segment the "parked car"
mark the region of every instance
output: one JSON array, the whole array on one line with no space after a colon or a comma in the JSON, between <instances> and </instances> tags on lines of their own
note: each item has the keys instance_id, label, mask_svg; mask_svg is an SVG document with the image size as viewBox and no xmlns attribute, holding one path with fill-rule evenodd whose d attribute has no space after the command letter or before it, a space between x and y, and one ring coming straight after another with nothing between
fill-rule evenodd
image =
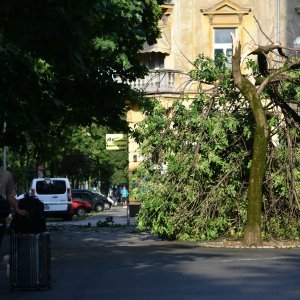
<instances>
[{"instance_id":1,"label":"parked car","mask_svg":"<svg viewBox=\"0 0 300 300\"><path fill-rule=\"evenodd\" d=\"M102 194L94 193L93 194L104 202L104 206L105 210L109 210L113 204L114 204L113 199L109 198Z\"/></svg>"},{"instance_id":2,"label":"parked car","mask_svg":"<svg viewBox=\"0 0 300 300\"><path fill-rule=\"evenodd\" d=\"M92 210L94 210L98 212L102 211L111 207L110 202L106 199L98 194L93 193L88 190L82 189L72 189L72 198L75 200L81 200L87 201L91 204L92 208ZM107 203L108 201L108 205Z\"/></svg>"},{"instance_id":3,"label":"parked car","mask_svg":"<svg viewBox=\"0 0 300 300\"><path fill-rule=\"evenodd\" d=\"M66 220L71 220L72 216L71 190L70 185L68 178L36 178L32 180L30 193L44 203L44 211L46 217L60 217Z\"/></svg>"},{"instance_id":4,"label":"parked car","mask_svg":"<svg viewBox=\"0 0 300 300\"><path fill-rule=\"evenodd\" d=\"M85 201L72 199L72 213L73 215L77 215L78 217L82 217L87 213L91 212L92 208L92 207L90 203L91 202Z\"/></svg>"}]
</instances>

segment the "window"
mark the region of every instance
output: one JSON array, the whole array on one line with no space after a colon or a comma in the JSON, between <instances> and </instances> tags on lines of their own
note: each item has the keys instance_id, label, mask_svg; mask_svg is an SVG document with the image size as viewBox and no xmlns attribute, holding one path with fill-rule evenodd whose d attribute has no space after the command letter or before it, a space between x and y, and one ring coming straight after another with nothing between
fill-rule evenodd
<instances>
[{"instance_id":1,"label":"window","mask_svg":"<svg viewBox=\"0 0 300 300\"><path fill-rule=\"evenodd\" d=\"M48 179L45 180L37 181L36 185L36 189L37 193L42 195L57 194L62 194L66 193L66 185L65 181L61 180L46 180Z\"/></svg>"},{"instance_id":2,"label":"window","mask_svg":"<svg viewBox=\"0 0 300 300\"><path fill-rule=\"evenodd\" d=\"M82 193L74 192L72 192L73 199L74 198L76 198L83 199L84 197Z\"/></svg>"},{"instance_id":3,"label":"window","mask_svg":"<svg viewBox=\"0 0 300 300\"><path fill-rule=\"evenodd\" d=\"M231 33L233 33L233 35L236 35L236 28L215 28L214 31L214 59L217 60L218 55L222 55L222 54L228 57L228 63L231 67L232 47L232 42Z\"/></svg>"}]
</instances>

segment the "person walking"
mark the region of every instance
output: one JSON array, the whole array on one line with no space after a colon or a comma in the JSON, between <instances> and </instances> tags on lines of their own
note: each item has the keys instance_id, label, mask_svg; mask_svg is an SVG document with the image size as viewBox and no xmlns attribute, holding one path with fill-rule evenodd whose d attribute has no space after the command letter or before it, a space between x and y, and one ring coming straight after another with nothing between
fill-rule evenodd
<instances>
[{"instance_id":1,"label":"person walking","mask_svg":"<svg viewBox=\"0 0 300 300\"><path fill-rule=\"evenodd\" d=\"M119 200L119 196L118 187L116 184L113 188L112 186L112 193L115 207L116 205L117 207Z\"/></svg>"},{"instance_id":2,"label":"person walking","mask_svg":"<svg viewBox=\"0 0 300 300\"><path fill-rule=\"evenodd\" d=\"M126 187L127 186L123 186L122 190L121 191L122 203L123 207L127 207L128 197L128 191Z\"/></svg>"},{"instance_id":3,"label":"person walking","mask_svg":"<svg viewBox=\"0 0 300 300\"><path fill-rule=\"evenodd\" d=\"M16 196L14 184L13 180L12 175L9 171L3 169L3 166L0 171L0 201L4 201L0 204L1 211L0 209L0 248L6 229L6 218L9 213L9 208L12 207L15 211L16 213L24 216L27 215L27 212L18 208L18 202L16 198Z\"/></svg>"}]
</instances>

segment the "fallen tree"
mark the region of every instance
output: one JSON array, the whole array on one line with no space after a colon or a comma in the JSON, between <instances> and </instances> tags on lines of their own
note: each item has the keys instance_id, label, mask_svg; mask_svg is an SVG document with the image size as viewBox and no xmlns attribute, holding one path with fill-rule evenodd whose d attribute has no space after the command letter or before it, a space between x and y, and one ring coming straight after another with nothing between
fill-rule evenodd
<instances>
[{"instance_id":1,"label":"fallen tree","mask_svg":"<svg viewBox=\"0 0 300 300\"><path fill-rule=\"evenodd\" d=\"M200 55L194 63L194 68L190 74L192 79L199 82L199 93L195 100L190 99L185 95L170 107L166 108L154 101L144 113L148 116L137 127L133 136L140 145L145 159L133 180L139 185L132 193L143 202L137 225L142 229L149 229L163 237L173 239L206 240L223 236L244 237L243 241L246 246L262 244L262 237L287 238L296 239L300 237L299 219L300 213L299 196L300 192L299 159L299 117L296 110L290 105L291 99L297 104L300 98L299 81L300 75L298 58L292 50L275 43L265 46L254 45L249 51L243 54L237 38L234 43L234 51L231 70L225 57L215 61Z\"/></svg>"}]
</instances>

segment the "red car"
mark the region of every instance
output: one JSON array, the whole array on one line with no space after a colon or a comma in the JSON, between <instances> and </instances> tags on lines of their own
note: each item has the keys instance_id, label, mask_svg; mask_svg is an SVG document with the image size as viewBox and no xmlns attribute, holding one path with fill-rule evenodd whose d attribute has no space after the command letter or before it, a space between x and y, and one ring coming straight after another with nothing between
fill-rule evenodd
<instances>
[{"instance_id":1,"label":"red car","mask_svg":"<svg viewBox=\"0 0 300 300\"><path fill-rule=\"evenodd\" d=\"M91 204L89 202L85 201L76 200L72 199L72 215L78 215L76 216L80 217L84 216L87 213L91 212L92 208Z\"/></svg>"}]
</instances>

